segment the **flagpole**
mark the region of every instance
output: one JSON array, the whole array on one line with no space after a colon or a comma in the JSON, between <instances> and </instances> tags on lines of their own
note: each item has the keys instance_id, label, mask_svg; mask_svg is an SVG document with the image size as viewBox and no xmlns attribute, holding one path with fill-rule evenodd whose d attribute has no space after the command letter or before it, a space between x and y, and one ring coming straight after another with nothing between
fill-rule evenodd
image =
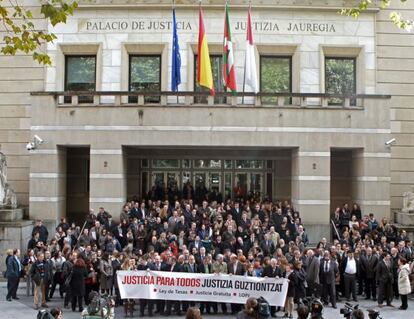
<instances>
[{"instance_id":1,"label":"flagpole","mask_svg":"<svg viewBox=\"0 0 414 319\"><path fill-rule=\"evenodd\" d=\"M175 0L172 0L172 7L174 16L175 18ZM179 103L179 97L177 93L176 95L176 102L178 106ZM177 87L177 91L175 92L178 92L178 84ZM173 73L173 70L172 71Z\"/></svg>"},{"instance_id":2,"label":"flagpole","mask_svg":"<svg viewBox=\"0 0 414 319\"><path fill-rule=\"evenodd\" d=\"M246 51L245 62L244 70L243 83L243 89L242 104L244 104L245 85L246 75L246 59L247 53ZM251 0L249 2L249 7L248 11L250 15L251 4ZM248 26L247 27L247 22L246 25L246 31ZM246 46L246 50L247 52L247 48Z\"/></svg>"},{"instance_id":3,"label":"flagpole","mask_svg":"<svg viewBox=\"0 0 414 319\"><path fill-rule=\"evenodd\" d=\"M225 65L223 64L221 69L223 76L223 86L224 92L227 92L226 82L227 74L227 64ZM223 50L222 59L222 63L224 62L224 58L226 54L224 44L225 34L223 34ZM227 0L225 0L224 13L224 20L226 24L226 12ZM227 98L225 95L224 98L226 101L227 104Z\"/></svg>"}]
</instances>

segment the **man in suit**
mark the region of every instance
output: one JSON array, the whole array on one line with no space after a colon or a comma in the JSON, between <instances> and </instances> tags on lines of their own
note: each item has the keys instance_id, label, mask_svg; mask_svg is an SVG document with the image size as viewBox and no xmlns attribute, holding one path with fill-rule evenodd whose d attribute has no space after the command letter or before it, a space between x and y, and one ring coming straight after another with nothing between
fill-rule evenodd
<instances>
[{"instance_id":1,"label":"man in suit","mask_svg":"<svg viewBox=\"0 0 414 319\"><path fill-rule=\"evenodd\" d=\"M198 270L197 265L195 262L195 257L192 255L190 255L187 261L184 262L183 268L183 272L190 273L195 274L193 273L198 273ZM183 301L182 304L182 309L184 313L186 313L189 307L193 307L195 306L195 302L191 301Z\"/></svg>"},{"instance_id":2,"label":"man in suit","mask_svg":"<svg viewBox=\"0 0 414 319\"><path fill-rule=\"evenodd\" d=\"M145 220L149 215L148 210L145 205L145 202L143 201L140 206L140 208L138 214L138 219L141 221Z\"/></svg>"},{"instance_id":3,"label":"man in suit","mask_svg":"<svg viewBox=\"0 0 414 319\"><path fill-rule=\"evenodd\" d=\"M328 304L328 296L331 303L332 303L332 307L336 309L336 291L335 287L336 283L335 281L338 270L338 264L336 260L332 259L329 252L325 250L324 255L322 260L321 258L320 265L319 274L320 282L322 286L322 299L325 304Z\"/></svg>"},{"instance_id":4,"label":"man in suit","mask_svg":"<svg viewBox=\"0 0 414 319\"><path fill-rule=\"evenodd\" d=\"M7 268L6 272L7 284L7 295L6 297L7 301L12 301L12 299L19 299L16 295L22 271L22 265L20 261L20 249L14 249L13 253L14 254L7 259Z\"/></svg>"},{"instance_id":5,"label":"man in suit","mask_svg":"<svg viewBox=\"0 0 414 319\"><path fill-rule=\"evenodd\" d=\"M200 247L199 251L195 256L196 263L199 268L202 264L203 264L204 260L207 256L206 254L206 250L204 246L203 246L201 247Z\"/></svg>"},{"instance_id":6,"label":"man in suit","mask_svg":"<svg viewBox=\"0 0 414 319\"><path fill-rule=\"evenodd\" d=\"M394 248L391 248L391 258L393 278L393 285L392 283L394 297L397 299L399 298L398 279L398 272L399 266L398 262L400 258L399 251L396 247L392 247Z\"/></svg>"},{"instance_id":7,"label":"man in suit","mask_svg":"<svg viewBox=\"0 0 414 319\"><path fill-rule=\"evenodd\" d=\"M343 259L342 268L342 272L344 276L345 298L346 296L347 301L350 301L350 296L352 293L352 297L355 302L357 302L356 285L357 272L358 266L357 261L354 257L354 253L351 249L347 251L347 256Z\"/></svg>"},{"instance_id":8,"label":"man in suit","mask_svg":"<svg viewBox=\"0 0 414 319\"><path fill-rule=\"evenodd\" d=\"M166 271L167 269L166 265L162 262L161 263L161 259L160 255L156 255L154 258L154 262L148 266L150 270L159 271ZM156 309L155 313L159 313L160 315L164 315L165 301L166 300L153 300L153 304L154 302L156 305Z\"/></svg>"},{"instance_id":9,"label":"man in suit","mask_svg":"<svg viewBox=\"0 0 414 319\"><path fill-rule=\"evenodd\" d=\"M275 247L273 241L268 237L270 237L268 233L267 232L264 236L264 239L261 244L260 247L262 250L264 256L268 256L273 255L273 254L275 251Z\"/></svg>"},{"instance_id":10,"label":"man in suit","mask_svg":"<svg viewBox=\"0 0 414 319\"><path fill-rule=\"evenodd\" d=\"M368 300L372 297L375 302L376 300L376 283L375 278L376 274L376 270L378 263L378 257L372 254L372 248L368 247L366 250L366 255L361 256L361 269L365 275L365 288L366 300Z\"/></svg>"},{"instance_id":11,"label":"man in suit","mask_svg":"<svg viewBox=\"0 0 414 319\"><path fill-rule=\"evenodd\" d=\"M198 269L199 273L206 274L210 274L213 272L212 267L212 262L211 264L212 259L210 255L208 255L203 258L201 263L199 264L198 265ZM215 309L212 302L200 302L200 311L202 315L206 309L207 314L211 314L211 308Z\"/></svg>"},{"instance_id":12,"label":"man in suit","mask_svg":"<svg viewBox=\"0 0 414 319\"><path fill-rule=\"evenodd\" d=\"M319 279L320 263L318 258L314 256L314 251L310 249L307 253L306 264L306 280L308 285L307 292L307 296L311 296L313 295L317 298L320 294L320 289L319 285L320 281Z\"/></svg>"},{"instance_id":13,"label":"man in suit","mask_svg":"<svg viewBox=\"0 0 414 319\"><path fill-rule=\"evenodd\" d=\"M175 256L171 257L170 263L166 265L166 271L173 272L184 272L184 256L180 255L177 260ZM181 316L182 315L180 307L180 301L167 300L166 305L166 314L168 317L171 313L173 307L177 316ZM184 303L183 301L183 305L184 307Z\"/></svg>"},{"instance_id":14,"label":"man in suit","mask_svg":"<svg viewBox=\"0 0 414 319\"><path fill-rule=\"evenodd\" d=\"M231 211L231 214L233 218L236 222L238 225L240 218L241 220L242 213L242 209L239 202L235 202L234 205L234 206Z\"/></svg>"},{"instance_id":15,"label":"man in suit","mask_svg":"<svg viewBox=\"0 0 414 319\"><path fill-rule=\"evenodd\" d=\"M239 261L237 255L233 254L230 257L230 261L228 264L228 273L231 274L236 275L243 276L245 272L245 268L244 267ZM241 311L241 305L232 303L231 306L232 315L234 315L240 311Z\"/></svg>"},{"instance_id":16,"label":"man in suit","mask_svg":"<svg viewBox=\"0 0 414 319\"><path fill-rule=\"evenodd\" d=\"M280 268L278 267L276 258L272 258L269 265L263 268L262 277L277 278L283 277L282 276L282 272ZM276 308L277 307L273 306L271 308L271 315L272 317L276 317Z\"/></svg>"},{"instance_id":17,"label":"man in suit","mask_svg":"<svg viewBox=\"0 0 414 319\"><path fill-rule=\"evenodd\" d=\"M393 296L392 286L394 278L393 276L392 269L393 268L391 256L388 251L383 254L383 259L378 263L376 275L377 280L379 284L378 291L378 306L383 308L383 304L384 298L388 306L392 306L393 307L391 303Z\"/></svg>"},{"instance_id":18,"label":"man in suit","mask_svg":"<svg viewBox=\"0 0 414 319\"><path fill-rule=\"evenodd\" d=\"M140 314L142 318L144 315L145 307L148 306L148 314L151 318L153 315L153 301L148 299L139 299L139 302ZM145 270L150 269L151 265L145 258L142 258L137 266L137 270Z\"/></svg>"}]
</instances>

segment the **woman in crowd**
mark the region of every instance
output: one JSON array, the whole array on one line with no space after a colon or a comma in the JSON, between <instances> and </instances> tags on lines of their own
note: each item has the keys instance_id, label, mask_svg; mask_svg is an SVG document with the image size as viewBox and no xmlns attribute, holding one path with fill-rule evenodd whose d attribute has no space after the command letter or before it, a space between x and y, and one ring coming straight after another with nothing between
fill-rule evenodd
<instances>
[{"instance_id":1,"label":"woman in crowd","mask_svg":"<svg viewBox=\"0 0 414 319\"><path fill-rule=\"evenodd\" d=\"M295 294L294 298L295 302L299 304L304 297L305 299L306 293L306 286L305 288L306 282L306 273L304 269L302 267L302 262L300 261L295 261L293 265L294 267L294 274L298 283L295 286Z\"/></svg>"},{"instance_id":2,"label":"woman in crowd","mask_svg":"<svg viewBox=\"0 0 414 319\"><path fill-rule=\"evenodd\" d=\"M131 317L133 317L134 307L134 300L132 299L127 299L122 301L124 309L124 316L127 317L129 313ZM121 266L121 270L125 270L132 271L137 269L135 260L134 258L128 259L130 258L125 258Z\"/></svg>"},{"instance_id":3,"label":"woman in crowd","mask_svg":"<svg viewBox=\"0 0 414 319\"><path fill-rule=\"evenodd\" d=\"M89 303L89 299L88 297L91 291L99 291L99 286L97 269L95 268L96 263L94 264L93 256L95 256L95 260L96 258L96 253L93 253L90 259L86 261L86 265L88 273L88 275L85 281L85 296L84 301L85 299L85 304L88 305Z\"/></svg>"},{"instance_id":4,"label":"woman in crowd","mask_svg":"<svg viewBox=\"0 0 414 319\"><path fill-rule=\"evenodd\" d=\"M33 249L28 249L28 250L24 258L22 263L24 267L24 272L26 275L26 294L27 296L32 295L34 295L34 285L31 277L30 272L32 266L36 261L37 258Z\"/></svg>"},{"instance_id":5,"label":"woman in crowd","mask_svg":"<svg viewBox=\"0 0 414 319\"><path fill-rule=\"evenodd\" d=\"M109 254L107 253L103 253L100 263L100 285L101 293L105 294L103 293L109 294L110 291L112 287L113 279L113 269L111 260L109 258Z\"/></svg>"},{"instance_id":6,"label":"woman in crowd","mask_svg":"<svg viewBox=\"0 0 414 319\"><path fill-rule=\"evenodd\" d=\"M72 300L71 301L72 311L76 311L76 304L79 308L79 312L83 312L83 299L85 295L85 279L87 278L88 274L86 267L85 261L81 258L77 258L74 264L71 277L70 286Z\"/></svg>"},{"instance_id":7,"label":"woman in crowd","mask_svg":"<svg viewBox=\"0 0 414 319\"><path fill-rule=\"evenodd\" d=\"M409 264L408 264L406 259L400 256L399 260L398 281L398 291L401 298L402 305L398 308L402 310L407 310L408 306L408 296L411 292L411 286L409 277L410 273L410 269Z\"/></svg>"},{"instance_id":8,"label":"woman in crowd","mask_svg":"<svg viewBox=\"0 0 414 319\"><path fill-rule=\"evenodd\" d=\"M297 279L295 273L291 264L287 264L285 268L286 269L284 277L289 280L287 295L286 297L284 310L286 319L287 318L293 318L294 299L295 297L295 287L297 284Z\"/></svg>"},{"instance_id":9,"label":"woman in crowd","mask_svg":"<svg viewBox=\"0 0 414 319\"><path fill-rule=\"evenodd\" d=\"M57 284L59 284L59 289L60 297L63 298L64 292L64 284L62 272L62 268L63 264L66 260L63 256L61 251L57 251L52 258L53 266L53 279L49 298L53 298L54 292L56 288Z\"/></svg>"}]
</instances>

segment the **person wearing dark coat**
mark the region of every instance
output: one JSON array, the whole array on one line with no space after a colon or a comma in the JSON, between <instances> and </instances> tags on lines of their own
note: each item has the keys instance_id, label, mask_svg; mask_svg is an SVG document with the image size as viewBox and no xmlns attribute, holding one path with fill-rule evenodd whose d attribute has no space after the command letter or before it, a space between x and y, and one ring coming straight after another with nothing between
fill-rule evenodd
<instances>
[{"instance_id":1,"label":"person wearing dark coat","mask_svg":"<svg viewBox=\"0 0 414 319\"><path fill-rule=\"evenodd\" d=\"M330 254L327 250L324 254L324 258L320 262L319 278L322 286L322 299L325 304L328 304L328 296L330 300L334 309L336 309L336 293L335 288L336 281L335 281L338 270L338 265L335 259L331 258Z\"/></svg>"},{"instance_id":2,"label":"person wearing dark coat","mask_svg":"<svg viewBox=\"0 0 414 319\"><path fill-rule=\"evenodd\" d=\"M33 229L32 234L33 237L35 233L39 233L39 240L46 244L48 237L49 234L47 228L42 224L42 220L37 220L36 225Z\"/></svg>"},{"instance_id":3,"label":"person wearing dark coat","mask_svg":"<svg viewBox=\"0 0 414 319\"><path fill-rule=\"evenodd\" d=\"M198 273L198 268L196 262L195 264L195 260L194 256L190 255L188 261L189 262L185 261L182 268L183 268L183 272L190 273ZM184 313L186 313L189 307L194 307L195 305L196 304L192 301L183 301L182 304L182 309Z\"/></svg>"},{"instance_id":4,"label":"person wearing dark coat","mask_svg":"<svg viewBox=\"0 0 414 319\"><path fill-rule=\"evenodd\" d=\"M295 302L298 303L306 296L306 290L305 286L306 280L306 273L304 269L302 267L302 262L298 262L297 260L294 264L294 271L295 275L297 278L297 285L295 285Z\"/></svg>"},{"instance_id":5,"label":"person wearing dark coat","mask_svg":"<svg viewBox=\"0 0 414 319\"><path fill-rule=\"evenodd\" d=\"M211 274L213 273L211 260L211 256L206 256L203 260L198 266L198 269L199 273L206 274ZM201 302L200 305L200 310L201 314L203 314L205 310L209 315L211 312L211 310L213 306L211 302Z\"/></svg>"},{"instance_id":6,"label":"person wearing dark coat","mask_svg":"<svg viewBox=\"0 0 414 319\"><path fill-rule=\"evenodd\" d=\"M46 289L45 284L52 279L48 277L51 273L49 268L49 264L45 262L45 257L43 252L39 252L37 255L37 260L32 265L30 272L30 276L35 284L34 293L34 307L37 311L40 306L47 307L46 302L46 295L45 293Z\"/></svg>"},{"instance_id":7,"label":"person wearing dark coat","mask_svg":"<svg viewBox=\"0 0 414 319\"><path fill-rule=\"evenodd\" d=\"M184 272L184 270L183 257L179 257L179 261L177 261L176 257L172 257L169 263L164 266L164 270L171 272ZM182 315L180 305L180 301L167 300L166 305L166 314L168 317L171 313L173 307L177 316L181 316ZM184 301L183 303L183 308L184 306Z\"/></svg>"},{"instance_id":8,"label":"person wearing dark coat","mask_svg":"<svg viewBox=\"0 0 414 319\"><path fill-rule=\"evenodd\" d=\"M243 276L245 272L245 268L238 259L237 255L233 254L232 254L230 258L230 262L227 264L228 268L228 274ZM232 302L231 307L232 315L234 315L240 311L242 310L240 305L238 304L233 304Z\"/></svg>"},{"instance_id":9,"label":"person wearing dark coat","mask_svg":"<svg viewBox=\"0 0 414 319\"><path fill-rule=\"evenodd\" d=\"M392 306L391 302L393 297L392 285L394 279L392 271L392 266L393 268L391 256L387 251L383 255L383 259L378 263L376 275L377 282L379 283L378 290L378 306L381 307L383 306L383 301L385 300L388 306Z\"/></svg>"},{"instance_id":10,"label":"person wearing dark coat","mask_svg":"<svg viewBox=\"0 0 414 319\"><path fill-rule=\"evenodd\" d=\"M289 263L286 267L286 271L285 276L289 281L284 310L286 319L287 317L292 318L293 316L294 301L295 293L295 286L298 284L296 275L292 268L294 267L290 264Z\"/></svg>"},{"instance_id":11,"label":"person wearing dark coat","mask_svg":"<svg viewBox=\"0 0 414 319\"><path fill-rule=\"evenodd\" d=\"M272 258L269 265L263 268L262 277L277 278L278 278L282 277L282 273L281 269L277 266L277 260L274 258ZM271 315L272 317L276 317L276 308L275 306L271 306Z\"/></svg>"},{"instance_id":12,"label":"person wearing dark coat","mask_svg":"<svg viewBox=\"0 0 414 319\"><path fill-rule=\"evenodd\" d=\"M6 297L7 301L12 301L12 299L18 299L17 295L16 295L19 283L20 278L22 273L22 265L20 261L20 249L14 249L13 254L7 257L7 267L6 271L7 285L7 295Z\"/></svg>"},{"instance_id":13,"label":"person wearing dark coat","mask_svg":"<svg viewBox=\"0 0 414 319\"><path fill-rule=\"evenodd\" d=\"M79 312L83 312L83 301L85 294L85 279L87 278L88 274L84 260L82 258L78 258L75 263L72 272L72 277L70 282L70 286L72 301L71 303L72 307L72 311L75 311L77 302L79 307Z\"/></svg>"},{"instance_id":14,"label":"person wearing dark coat","mask_svg":"<svg viewBox=\"0 0 414 319\"><path fill-rule=\"evenodd\" d=\"M365 275L365 290L366 300L368 300L372 297L375 302L376 300L376 270L378 263L378 257L372 254L372 248L368 247L366 250L366 255L361 256L361 269Z\"/></svg>"}]
</instances>

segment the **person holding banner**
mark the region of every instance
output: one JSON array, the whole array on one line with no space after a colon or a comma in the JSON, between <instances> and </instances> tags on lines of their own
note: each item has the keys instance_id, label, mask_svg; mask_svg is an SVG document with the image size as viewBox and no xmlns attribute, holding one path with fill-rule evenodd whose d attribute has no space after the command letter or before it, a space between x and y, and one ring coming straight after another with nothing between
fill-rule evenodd
<instances>
[{"instance_id":1,"label":"person holding banner","mask_svg":"<svg viewBox=\"0 0 414 319\"><path fill-rule=\"evenodd\" d=\"M182 255L180 256L179 256L177 261L177 258L173 256L170 258L170 262L167 265L167 271L174 272L183 272L184 270L184 256ZM180 307L180 301L167 300L166 305L166 314L167 316L171 315L172 309L172 307L174 307L174 311L178 317L182 315ZM184 307L184 301L183 303L183 309Z\"/></svg>"},{"instance_id":2,"label":"person holding banner","mask_svg":"<svg viewBox=\"0 0 414 319\"><path fill-rule=\"evenodd\" d=\"M216 260L216 261L213 265L213 272L216 274L227 274L228 270L228 268L226 262L224 261L224 257L222 254L218 254ZM227 314L227 308L226 303L221 303L221 307L223 314ZM218 311L217 306L217 302L213 304L213 308L215 315Z\"/></svg>"},{"instance_id":3,"label":"person holding banner","mask_svg":"<svg viewBox=\"0 0 414 319\"><path fill-rule=\"evenodd\" d=\"M132 299L126 299L123 304L124 308L124 316L127 317L128 315L129 312L132 318L133 317L134 305L134 300ZM136 262L134 258L126 258L121 266L122 271L123 270L135 270L137 269L136 264ZM141 316L143 316L143 311L142 309Z\"/></svg>"},{"instance_id":4,"label":"person holding banner","mask_svg":"<svg viewBox=\"0 0 414 319\"><path fill-rule=\"evenodd\" d=\"M282 276L282 272L280 268L279 266L278 268L278 262L276 258L272 258L269 265L265 266L263 270L262 277L277 278L283 277ZM276 314L277 310L275 306L272 306L271 309L271 315L272 317L276 317Z\"/></svg>"},{"instance_id":5,"label":"person holding banner","mask_svg":"<svg viewBox=\"0 0 414 319\"><path fill-rule=\"evenodd\" d=\"M184 261L183 270L183 272L190 273L198 273L198 269L196 264L195 263L195 257L192 255L190 255L188 260ZM189 301L184 301L181 303L183 303L182 307L184 312L188 312L187 311L190 305L190 307L194 307L195 305L196 304L192 301L188 302Z\"/></svg>"},{"instance_id":6,"label":"person holding banner","mask_svg":"<svg viewBox=\"0 0 414 319\"><path fill-rule=\"evenodd\" d=\"M209 274L213 273L212 266L212 260L210 255L207 255L203 260L202 264L198 265L198 269L199 273L208 274ZM211 313L211 309L213 305L213 303L209 302L201 302L200 305L200 310L202 315L204 312L205 309L208 315L209 314Z\"/></svg>"},{"instance_id":7,"label":"person holding banner","mask_svg":"<svg viewBox=\"0 0 414 319\"><path fill-rule=\"evenodd\" d=\"M240 263L238 258L237 255L233 254L230 257L230 261L228 264L228 273L230 274L243 276L245 272L245 267ZM234 315L239 312L241 308L239 304L233 304L232 302L231 307L232 315Z\"/></svg>"},{"instance_id":8,"label":"person holding banner","mask_svg":"<svg viewBox=\"0 0 414 319\"><path fill-rule=\"evenodd\" d=\"M139 299L139 303L140 315L142 317L144 317L145 307L148 306L148 313L149 317L153 317L153 301L151 300L143 299ZM149 265L146 258L144 257L143 256L140 260L140 261L136 268L138 270L145 270L149 269Z\"/></svg>"}]
</instances>

